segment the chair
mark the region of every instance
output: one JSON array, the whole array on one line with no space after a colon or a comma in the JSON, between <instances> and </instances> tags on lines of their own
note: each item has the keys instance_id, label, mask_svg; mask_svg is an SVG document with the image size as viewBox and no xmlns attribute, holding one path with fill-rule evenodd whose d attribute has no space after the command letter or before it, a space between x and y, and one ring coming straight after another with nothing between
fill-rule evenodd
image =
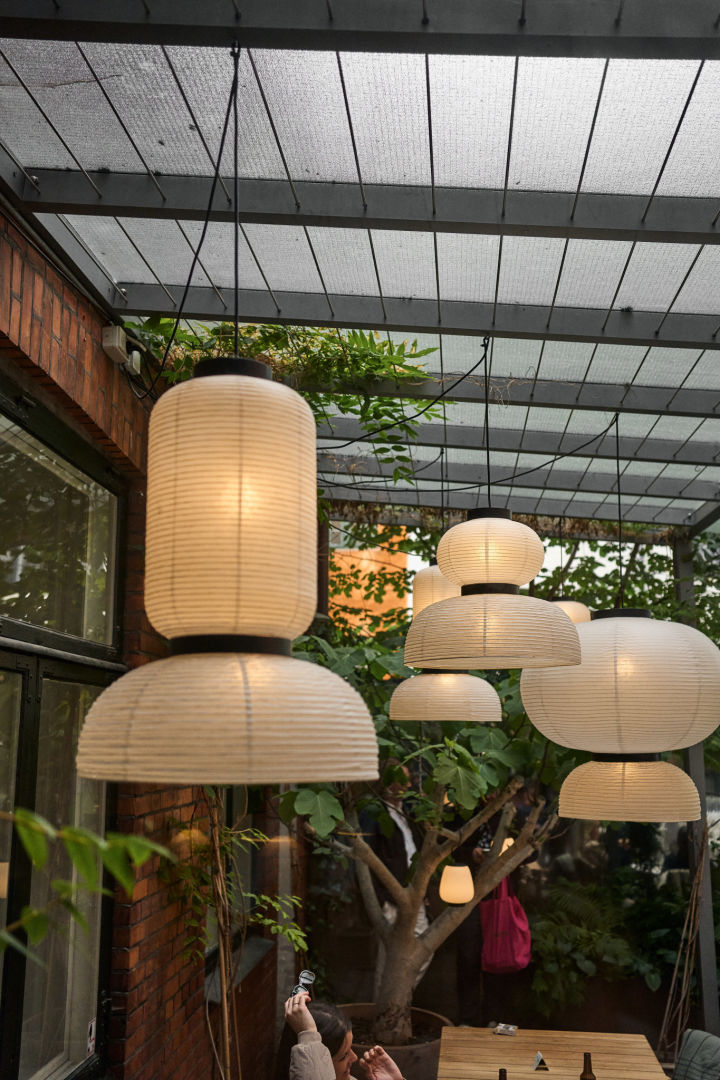
<instances>
[{"instance_id":1,"label":"chair","mask_svg":"<svg viewBox=\"0 0 720 1080\"><path fill-rule=\"evenodd\" d=\"M673 1080L720 1080L720 1037L701 1030L687 1029L682 1036L681 1044L673 1075Z\"/></svg>"}]
</instances>

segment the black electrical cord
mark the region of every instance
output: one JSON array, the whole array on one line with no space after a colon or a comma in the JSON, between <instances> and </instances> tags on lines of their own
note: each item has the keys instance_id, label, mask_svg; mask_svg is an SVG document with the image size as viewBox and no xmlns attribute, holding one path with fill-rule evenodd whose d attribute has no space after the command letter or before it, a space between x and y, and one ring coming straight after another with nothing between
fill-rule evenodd
<instances>
[{"instance_id":1,"label":"black electrical cord","mask_svg":"<svg viewBox=\"0 0 720 1080\"><path fill-rule=\"evenodd\" d=\"M487 335L483 340L483 353L480 359L465 373L422 408L415 413L398 421L394 421L383 425L356 438L345 441L338 446L332 447L333 450L340 450L355 443L370 439L383 432L404 423L411 422L423 415L444 398L455 388L471 375L486 359L490 339ZM323 440L333 440L333 435L322 435Z\"/></svg>"},{"instance_id":2,"label":"black electrical cord","mask_svg":"<svg viewBox=\"0 0 720 1080\"><path fill-rule=\"evenodd\" d=\"M619 423L619 413L616 413L614 418L615 430L616 456L616 474L618 529L618 558L619 574L618 607L624 608L624 578L622 552L623 535L622 526L621 483L620 456Z\"/></svg>"},{"instance_id":3,"label":"black electrical cord","mask_svg":"<svg viewBox=\"0 0 720 1080\"><path fill-rule=\"evenodd\" d=\"M200 238L193 255L190 269L180 302L172 332L166 345L160 366L151 383L141 395L136 392L136 397L142 399L152 394L166 368L169 357L182 316L183 311L200 254L208 229L215 197L231 114L234 112L237 126L237 92L240 48L236 41L231 49L234 67L234 75L223 125L222 134ZM235 266L235 317L236 351L238 327L237 310L237 283L238 261L236 253ZM236 246L238 225L237 210L237 166L235 172L235 192ZM235 140L237 154L237 127Z\"/></svg>"}]
</instances>

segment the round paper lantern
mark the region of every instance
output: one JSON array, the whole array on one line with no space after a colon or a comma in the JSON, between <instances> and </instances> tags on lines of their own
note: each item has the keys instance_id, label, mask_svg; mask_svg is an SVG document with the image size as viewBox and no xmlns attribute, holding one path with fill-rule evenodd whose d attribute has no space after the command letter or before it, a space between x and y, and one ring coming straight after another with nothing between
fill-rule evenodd
<instances>
[{"instance_id":1,"label":"round paper lantern","mask_svg":"<svg viewBox=\"0 0 720 1080\"><path fill-rule=\"evenodd\" d=\"M417 616L425 607L444 599L460 595L460 587L447 579L441 572L437 565L433 564L418 571L413 580L413 617Z\"/></svg>"},{"instance_id":2,"label":"round paper lantern","mask_svg":"<svg viewBox=\"0 0 720 1080\"><path fill-rule=\"evenodd\" d=\"M146 604L152 624L171 640L171 657L126 673L99 696L88 713L78 742L77 773L90 778L175 784L247 784L378 778L377 747L372 718L357 692L325 668L291 658L291 639L307 627L316 605L316 525L315 426L308 406L294 391L271 382L268 367L253 360L221 358L198 363L194 378L169 390L154 407L150 424L147 529Z\"/></svg>"},{"instance_id":3,"label":"round paper lantern","mask_svg":"<svg viewBox=\"0 0 720 1080\"><path fill-rule=\"evenodd\" d=\"M471 872L469 866L456 866L446 865L443 869L440 882L439 891L440 899L447 903L454 904L465 904L474 898L474 887Z\"/></svg>"},{"instance_id":4,"label":"round paper lantern","mask_svg":"<svg viewBox=\"0 0 720 1080\"><path fill-rule=\"evenodd\" d=\"M149 426L145 604L152 625L167 638L203 634L240 634L291 639L304 631L312 620L316 605L317 514L316 507L315 424L309 405L291 389L268 378L216 374L179 383L160 397L152 412ZM254 368L270 370L257 362Z\"/></svg>"},{"instance_id":5,"label":"round paper lantern","mask_svg":"<svg viewBox=\"0 0 720 1080\"><path fill-rule=\"evenodd\" d=\"M542 541L532 529L510 518L508 511L486 509L471 513L468 520L452 527L441 537L437 551L438 565L444 577L461 586L471 584L502 583L518 586L525 584L534 578L542 567L545 553Z\"/></svg>"},{"instance_id":6,"label":"round paper lantern","mask_svg":"<svg viewBox=\"0 0 720 1080\"><path fill-rule=\"evenodd\" d=\"M498 694L488 682L476 676L458 672L433 672L412 677L400 683L390 699L389 710L390 719L397 723L449 721L469 723L483 723L500 722L502 717L501 703Z\"/></svg>"},{"instance_id":7,"label":"round paper lantern","mask_svg":"<svg viewBox=\"0 0 720 1080\"><path fill-rule=\"evenodd\" d=\"M701 815L698 791L690 777L680 769L666 761L590 761L579 766L570 773L562 785L559 798L559 813L561 817L600 820L645 822L698 821Z\"/></svg>"},{"instance_id":8,"label":"round paper lantern","mask_svg":"<svg viewBox=\"0 0 720 1080\"><path fill-rule=\"evenodd\" d=\"M407 633L404 658L408 666L439 668L455 670L562 666L580 663L580 647L575 627L563 612L548 602L534 597L505 593L483 593L463 596L442 601L424 610L413 621Z\"/></svg>"},{"instance_id":9,"label":"round paper lantern","mask_svg":"<svg viewBox=\"0 0 720 1080\"><path fill-rule=\"evenodd\" d=\"M84 724L77 760L79 774L93 778L183 784L191 775L195 784L265 784L377 777L377 748L373 722L361 697L337 675L318 665L278 655L211 653L176 656L136 668L108 687L90 708Z\"/></svg>"},{"instance_id":10,"label":"round paper lantern","mask_svg":"<svg viewBox=\"0 0 720 1080\"><path fill-rule=\"evenodd\" d=\"M526 712L534 725L548 738L561 745L601 753L631 754L663 751L691 746L705 739L718 726L720 691L720 650L701 632L684 624L654 620L633 609L624 609L576 626L582 649L582 662L576 667L563 672L537 671L522 673L521 694Z\"/></svg>"},{"instance_id":11,"label":"round paper lantern","mask_svg":"<svg viewBox=\"0 0 720 1080\"><path fill-rule=\"evenodd\" d=\"M551 602L557 607L561 609L571 620L575 624L591 621L591 615L590 611L585 604L571 599L559 598Z\"/></svg>"}]
</instances>

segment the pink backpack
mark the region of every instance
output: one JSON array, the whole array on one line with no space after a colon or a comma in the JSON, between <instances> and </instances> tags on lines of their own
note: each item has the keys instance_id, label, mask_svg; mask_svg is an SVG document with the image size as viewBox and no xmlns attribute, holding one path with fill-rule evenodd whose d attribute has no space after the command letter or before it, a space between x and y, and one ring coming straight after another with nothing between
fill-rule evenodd
<instances>
[{"instance_id":1,"label":"pink backpack","mask_svg":"<svg viewBox=\"0 0 720 1080\"><path fill-rule=\"evenodd\" d=\"M482 970L489 973L507 973L524 969L531 961L531 936L527 916L519 900L510 889L508 879L503 879L497 888L480 905L483 941L481 962Z\"/></svg>"}]
</instances>

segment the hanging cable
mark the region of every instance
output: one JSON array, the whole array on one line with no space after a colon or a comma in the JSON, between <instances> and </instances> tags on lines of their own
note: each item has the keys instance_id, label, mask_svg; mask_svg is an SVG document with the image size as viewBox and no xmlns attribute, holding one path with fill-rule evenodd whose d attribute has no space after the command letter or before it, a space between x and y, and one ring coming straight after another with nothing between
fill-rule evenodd
<instances>
[{"instance_id":1,"label":"hanging cable","mask_svg":"<svg viewBox=\"0 0 720 1080\"><path fill-rule=\"evenodd\" d=\"M200 253L208 230L217 187L226 139L237 91L239 60L239 45L234 43L231 52L234 64L234 75L226 111L217 158L215 165L206 212L199 241L195 249L188 276L178 308L173 329L166 345L160 366L149 387L142 393L136 395L140 400L151 395L164 373L182 316L194 273L200 257ZM237 313L237 286L235 292L235 309ZM238 224L237 202L235 216L236 228ZM236 276L238 263L236 257ZM237 168L235 172L237 184ZM236 331L237 329L237 314L236 315Z\"/></svg>"},{"instance_id":2,"label":"hanging cable","mask_svg":"<svg viewBox=\"0 0 720 1080\"><path fill-rule=\"evenodd\" d=\"M560 597L564 597L564 575L565 571L564 564L564 549L563 526L563 518L561 515L558 520L558 526L560 549Z\"/></svg>"},{"instance_id":3,"label":"hanging cable","mask_svg":"<svg viewBox=\"0 0 720 1080\"><path fill-rule=\"evenodd\" d=\"M487 339L485 337L484 358L484 394L485 398L484 409L484 426L486 461L486 474L488 507L492 506L491 493L491 471L490 436L489 413L489 385L490 387Z\"/></svg>"},{"instance_id":4,"label":"hanging cable","mask_svg":"<svg viewBox=\"0 0 720 1080\"><path fill-rule=\"evenodd\" d=\"M622 522L621 483L620 454L619 425L619 413L616 413L614 421L615 425L616 460L617 514L618 512L618 555L619 575L618 606L624 608L624 588L623 569L622 546L623 541Z\"/></svg>"},{"instance_id":5,"label":"hanging cable","mask_svg":"<svg viewBox=\"0 0 720 1080\"><path fill-rule=\"evenodd\" d=\"M389 422L360 436L344 441L340 445L330 448L334 450L340 450L346 447L373 437L384 432L407 422L411 422L428 412L432 407L445 398L459 385L463 382L478 369L487 357L490 338L487 336L483 338L483 353L479 360L466 372L434 398L428 402L426 406L402 420ZM329 435L322 435L323 440L331 440L336 437Z\"/></svg>"},{"instance_id":6,"label":"hanging cable","mask_svg":"<svg viewBox=\"0 0 720 1080\"><path fill-rule=\"evenodd\" d=\"M231 48L234 66L234 75L231 94L232 98L233 126L233 208L234 230L234 353L237 358L239 354L239 240L240 236L239 223L239 170L238 147L238 94L239 46L236 41Z\"/></svg>"}]
</instances>

